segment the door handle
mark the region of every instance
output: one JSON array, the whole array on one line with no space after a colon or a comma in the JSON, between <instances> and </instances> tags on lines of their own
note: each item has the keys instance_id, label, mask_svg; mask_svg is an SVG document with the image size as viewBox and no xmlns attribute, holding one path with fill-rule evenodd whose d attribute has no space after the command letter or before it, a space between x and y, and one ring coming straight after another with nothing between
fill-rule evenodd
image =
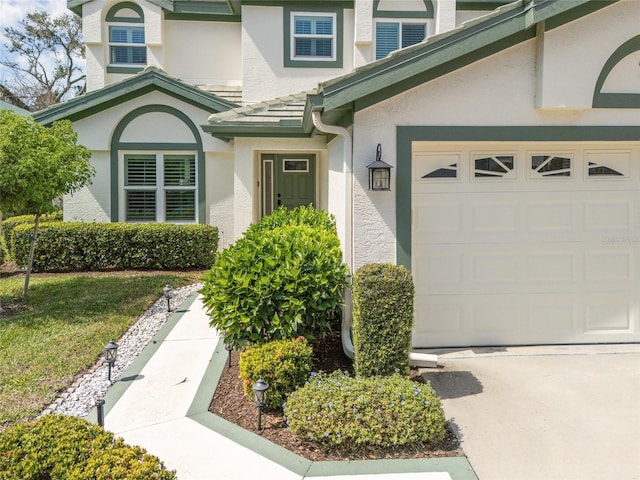
<instances>
[{"instance_id":1,"label":"door handle","mask_svg":"<svg viewBox=\"0 0 640 480\"><path fill-rule=\"evenodd\" d=\"M277 196L278 199L277 204L279 206L281 206L281 193L278 193Z\"/></svg>"}]
</instances>

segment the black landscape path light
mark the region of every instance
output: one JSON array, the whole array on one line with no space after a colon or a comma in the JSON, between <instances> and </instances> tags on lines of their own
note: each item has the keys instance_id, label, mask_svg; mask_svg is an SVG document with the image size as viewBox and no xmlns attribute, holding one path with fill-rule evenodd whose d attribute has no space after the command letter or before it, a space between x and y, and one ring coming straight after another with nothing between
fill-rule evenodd
<instances>
[{"instance_id":1,"label":"black landscape path light","mask_svg":"<svg viewBox=\"0 0 640 480\"><path fill-rule=\"evenodd\" d=\"M165 285L163 289L164 297L166 298L167 302L167 311L170 312L171 310L170 304L172 293L173 288L169 285Z\"/></svg>"},{"instance_id":2,"label":"black landscape path light","mask_svg":"<svg viewBox=\"0 0 640 480\"><path fill-rule=\"evenodd\" d=\"M103 399L98 399L95 404L97 409L97 421L99 426L104 427L104 410L105 400Z\"/></svg>"},{"instance_id":3,"label":"black landscape path light","mask_svg":"<svg viewBox=\"0 0 640 480\"><path fill-rule=\"evenodd\" d=\"M104 363L108 364L108 380L111 381L111 375L112 367L116 360L117 356L117 350L119 345L112 340L110 340L108 344L105 346L104 351L105 358Z\"/></svg>"},{"instance_id":4,"label":"black landscape path light","mask_svg":"<svg viewBox=\"0 0 640 480\"><path fill-rule=\"evenodd\" d=\"M262 409L266 404L267 394L267 390L269 386L264 380L260 378L252 387L254 394L254 404L258 409L258 431L262 430L261 421L261 415Z\"/></svg>"},{"instance_id":5,"label":"black landscape path light","mask_svg":"<svg viewBox=\"0 0 640 480\"><path fill-rule=\"evenodd\" d=\"M228 353L228 369L232 368L231 367L231 355L233 348L231 345L225 343L224 346L225 349Z\"/></svg>"}]
</instances>

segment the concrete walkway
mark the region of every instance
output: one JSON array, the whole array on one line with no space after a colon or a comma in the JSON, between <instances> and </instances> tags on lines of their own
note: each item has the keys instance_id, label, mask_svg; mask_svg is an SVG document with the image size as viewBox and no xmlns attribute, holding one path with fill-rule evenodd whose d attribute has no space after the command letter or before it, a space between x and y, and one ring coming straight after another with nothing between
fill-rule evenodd
<instances>
[{"instance_id":1,"label":"concrete walkway","mask_svg":"<svg viewBox=\"0 0 640 480\"><path fill-rule=\"evenodd\" d=\"M626 345L605 345L509 348L437 352L443 369L423 373L442 398L447 418L453 418L462 438L462 447L480 480L640 480L640 344Z\"/></svg>"},{"instance_id":2,"label":"concrete walkway","mask_svg":"<svg viewBox=\"0 0 640 480\"><path fill-rule=\"evenodd\" d=\"M209 319L204 310L200 298L193 294L170 318L165 326L154 338L121 379L113 385L105 398L105 428L124 438L127 443L139 445L161 458L168 468L175 469L180 480L236 479L240 480L257 478L283 480L308 478L342 480L348 478L363 480L476 480L475 476L465 458L347 462L311 462L289 452L257 435L239 428L211 414L207 410L227 356L216 331L209 327Z\"/></svg>"}]
</instances>

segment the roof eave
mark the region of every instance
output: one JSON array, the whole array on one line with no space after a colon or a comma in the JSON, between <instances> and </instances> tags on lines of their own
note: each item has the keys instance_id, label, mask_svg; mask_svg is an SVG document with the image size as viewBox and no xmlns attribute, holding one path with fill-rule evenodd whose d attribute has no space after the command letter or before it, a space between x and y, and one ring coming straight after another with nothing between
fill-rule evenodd
<instances>
[{"instance_id":1,"label":"roof eave","mask_svg":"<svg viewBox=\"0 0 640 480\"><path fill-rule=\"evenodd\" d=\"M88 93L70 100L47 108L33 114L34 119L40 123L47 125L57 120L68 119L75 121L89 116L155 90L161 91L167 94L210 112L221 112L238 106L212 94L173 79L167 75L155 70L146 71L117 83L109 85L99 90Z\"/></svg>"}]
</instances>

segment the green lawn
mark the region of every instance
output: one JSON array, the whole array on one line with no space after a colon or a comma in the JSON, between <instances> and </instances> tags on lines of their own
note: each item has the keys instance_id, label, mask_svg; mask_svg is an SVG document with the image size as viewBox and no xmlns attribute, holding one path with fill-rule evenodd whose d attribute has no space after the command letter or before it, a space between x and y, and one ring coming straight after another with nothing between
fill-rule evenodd
<instances>
[{"instance_id":1,"label":"green lawn","mask_svg":"<svg viewBox=\"0 0 640 480\"><path fill-rule=\"evenodd\" d=\"M9 423L34 417L71 383L74 375L93 365L109 340L119 338L138 317L162 295L162 287L168 283L175 288L199 281L201 272L120 272L100 274L67 274L32 276L27 301L20 301L24 280L22 276L0 279L0 337L0 427Z\"/></svg>"}]
</instances>

